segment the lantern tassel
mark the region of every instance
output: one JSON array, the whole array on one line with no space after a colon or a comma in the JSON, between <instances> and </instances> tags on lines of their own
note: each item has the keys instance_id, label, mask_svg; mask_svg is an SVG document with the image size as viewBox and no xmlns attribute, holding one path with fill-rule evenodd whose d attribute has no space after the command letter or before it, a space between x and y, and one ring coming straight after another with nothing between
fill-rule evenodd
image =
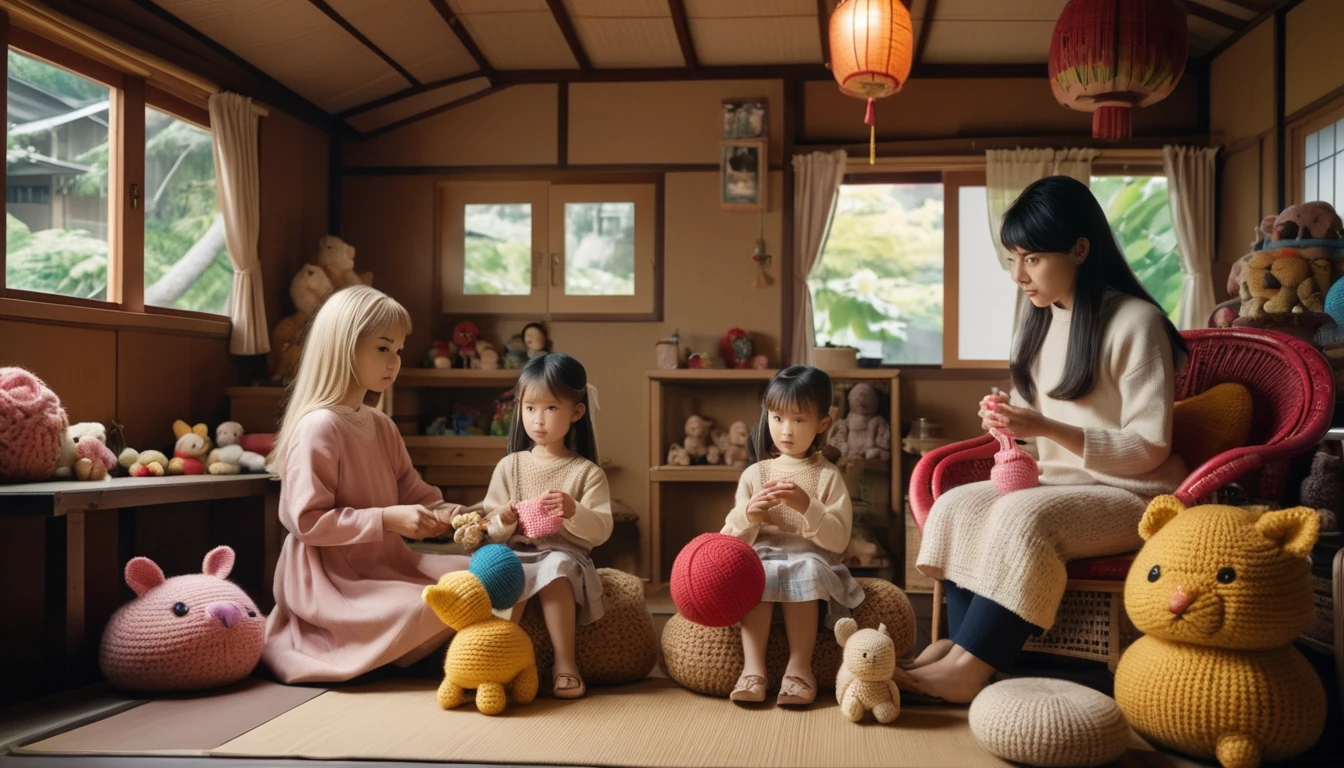
<instances>
[{"instance_id":1,"label":"lantern tassel","mask_svg":"<svg viewBox=\"0 0 1344 768\"><path fill-rule=\"evenodd\" d=\"M875 103L873 98L868 98L865 122L870 128L870 165L875 165Z\"/></svg>"}]
</instances>

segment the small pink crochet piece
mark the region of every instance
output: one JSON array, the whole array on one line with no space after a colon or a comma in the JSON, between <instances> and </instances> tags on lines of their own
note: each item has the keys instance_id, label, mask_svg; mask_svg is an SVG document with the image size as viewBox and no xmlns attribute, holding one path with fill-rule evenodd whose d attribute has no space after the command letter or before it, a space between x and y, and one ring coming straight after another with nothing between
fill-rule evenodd
<instances>
[{"instance_id":1,"label":"small pink crochet piece","mask_svg":"<svg viewBox=\"0 0 1344 768\"><path fill-rule=\"evenodd\" d=\"M56 394L38 378L24 369L13 367L0 367L0 483L34 481L50 479L60 462L62 441L67 425L67 417Z\"/></svg>"},{"instance_id":2,"label":"small pink crochet piece","mask_svg":"<svg viewBox=\"0 0 1344 768\"><path fill-rule=\"evenodd\" d=\"M519 520L519 527L522 535L534 539L539 539L556 534L563 528L564 518L547 514L544 510L540 497L517 503L516 508Z\"/></svg>"},{"instance_id":3,"label":"small pink crochet piece","mask_svg":"<svg viewBox=\"0 0 1344 768\"><path fill-rule=\"evenodd\" d=\"M990 430L990 434L1000 442L1000 449L994 456L995 464L991 471L991 478L1000 492L1005 495L1017 491L1037 487L1039 483L1039 469L1035 460L1018 446L1012 437L998 430Z\"/></svg>"}]
</instances>

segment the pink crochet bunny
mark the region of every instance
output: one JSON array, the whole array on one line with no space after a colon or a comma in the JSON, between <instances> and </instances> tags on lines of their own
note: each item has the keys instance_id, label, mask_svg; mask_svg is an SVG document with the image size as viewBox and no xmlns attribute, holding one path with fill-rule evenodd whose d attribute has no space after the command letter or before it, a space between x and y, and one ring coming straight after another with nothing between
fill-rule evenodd
<instances>
[{"instance_id":1,"label":"pink crochet bunny","mask_svg":"<svg viewBox=\"0 0 1344 768\"><path fill-rule=\"evenodd\" d=\"M516 506L519 528L522 535L532 539L539 539L556 534L563 528L564 518L559 516L552 516L545 511L539 497L526 501L518 502Z\"/></svg>"},{"instance_id":2,"label":"pink crochet bunny","mask_svg":"<svg viewBox=\"0 0 1344 768\"><path fill-rule=\"evenodd\" d=\"M1013 438L996 429L991 429L990 434L1000 442L1000 449L994 456L995 464L991 471L991 478L1000 492L1005 495L1020 490L1037 487L1039 483L1039 469L1034 459L1017 445Z\"/></svg>"},{"instance_id":3,"label":"pink crochet bunny","mask_svg":"<svg viewBox=\"0 0 1344 768\"><path fill-rule=\"evenodd\" d=\"M265 618L242 589L226 579L234 564L234 551L223 545L205 554L202 573L165 578L160 568L150 559L136 556L125 567L125 580L138 596L115 612L103 634L98 664L110 682L120 688L139 691L181 691L211 688L231 684L249 675L260 659L263 647Z\"/></svg>"}]
</instances>

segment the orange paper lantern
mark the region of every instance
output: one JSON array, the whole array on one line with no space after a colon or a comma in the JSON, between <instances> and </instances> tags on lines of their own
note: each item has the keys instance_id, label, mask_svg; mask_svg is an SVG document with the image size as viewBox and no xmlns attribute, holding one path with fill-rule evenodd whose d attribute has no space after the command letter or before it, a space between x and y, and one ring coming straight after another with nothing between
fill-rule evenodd
<instances>
[{"instance_id":1,"label":"orange paper lantern","mask_svg":"<svg viewBox=\"0 0 1344 768\"><path fill-rule=\"evenodd\" d=\"M898 92L908 79L912 65L913 43L912 26L909 10L898 0L840 0L830 19L829 40L832 72L842 91L857 98L866 98L868 103L865 122L870 128L870 164L875 162L875 123L874 100Z\"/></svg>"}]
</instances>

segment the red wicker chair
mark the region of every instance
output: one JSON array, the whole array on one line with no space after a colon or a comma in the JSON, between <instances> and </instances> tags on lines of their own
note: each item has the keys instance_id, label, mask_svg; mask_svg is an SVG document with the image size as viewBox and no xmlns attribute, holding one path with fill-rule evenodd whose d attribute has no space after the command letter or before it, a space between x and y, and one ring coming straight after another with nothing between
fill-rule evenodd
<instances>
[{"instance_id":1,"label":"red wicker chair","mask_svg":"<svg viewBox=\"0 0 1344 768\"><path fill-rule=\"evenodd\" d=\"M1248 446L1221 453L1194 470L1174 493L1187 504L1196 504L1231 482L1240 482L1252 498L1273 499L1282 495L1288 460L1312 450L1330 426L1335 401L1333 375L1323 356L1311 345L1279 332L1244 329L1202 329L1183 332L1190 354L1189 363L1177 379L1176 400L1186 399L1221 383L1236 382L1248 387L1253 399L1253 424ZM1133 553L1083 560L1068 564L1069 584L1054 628L1029 642L1026 649L1106 661L1113 672L1121 652L1136 634L1123 611L1121 595ZM941 447L925 455L914 469L910 492L910 514L921 532L935 500L949 489L970 482L988 480L998 443L986 434L977 438ZM935 582L932 638L938 638L943 594L941 582Z\"/></svg>"}]
</instances>

